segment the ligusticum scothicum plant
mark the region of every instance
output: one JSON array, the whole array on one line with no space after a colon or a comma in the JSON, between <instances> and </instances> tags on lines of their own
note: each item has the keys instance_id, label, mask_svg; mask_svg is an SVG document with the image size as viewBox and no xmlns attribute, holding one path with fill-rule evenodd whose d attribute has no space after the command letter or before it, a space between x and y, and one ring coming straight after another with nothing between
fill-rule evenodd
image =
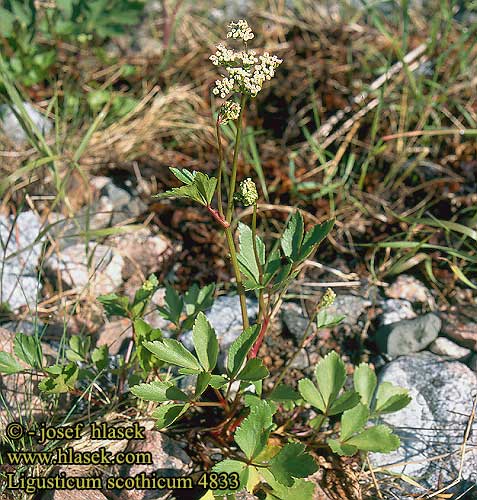
<instances>
[{"instance_id":1,"label":"ligusticum scothicum plant","mask_svg":"<svg viewBox=\"0 0 477 500\"><path fill-rule=\"evenodd\" d=\"M314 381L304 377L294 386L282 383L290 365L319 329L336 325L342 320L327 313L336 295L329 289L316 304L297 350L291 354L279 373L271 377L258 353L273 319L278 313L287 289L333 227L333 219L306 229L300 210L291 214L278 240L265 242L257 233L259 193L253 179L246 178L237 183L237 170L246 104L258 95L265 83L272 78L282 61L267 52L260 54L247 48L254 35L245 19L230 23L227 38L239 47L232 49L221 43L210 59L222 72L211 93L223 100L216 119L218 174L212 177L204 172L170 168L182 185L157 196L189 199L204 207L224 233L241 308L243 330L221 358L218 339L204 312L213 305L215 284L200 288L194 283L183 296L167 284L163 307L157 308L170 325L168 335L149 325L144 317L152 297L159 287L158 279L152 275L136 293L133 299L115 294L98 297L108 315L130 319L133 335L125 356L120 356L114 371L119 398L129 390L140 399L159 403L152 414L160 430L169 427L192 412L214 412L215 425L203 430L221 450L222 459L216 463L201 484L207 491L205 498L235 498L235 492L245 489L263 498L312 500L315 484L306 479L318 470L316 458L323 446L340 455L365 454L370 451L386 453L396 449L400 444L397 436L385 425L370 423L384 413L398 411L410 402L407 391L387 383L378 384L374 371L366 363L354 368L353 389L344 389L346 378L345 364L337 353L331 351L316 365ZM40 338L18 333L15 339L15 356L0 352L0 374L35 370L42 378L39 387L45 394L75 393L100 382L104 384L103 393L111 379L110 358L106 345L90 351L89 337L72 336L65 352L66 362L44 367ZM231 165L225 159L221 127L232 121L236 131ZM311 407L316 416L309 421L310 432L294 434L294 421L303 407ZM250 325L245 294L254 295L258 301L258 313ZM251 217L250 226L236 220L236 205L246 206ZM193 376L194 388L189 391L178 388L177 375ZM181 341L182 333L192 329L193 353Z\"/></svg>"},{"instance_id":2,"label":"ligusticum scothicum plant","mask_svg":"<svg viewBox=\"0 0 477 500\"><path fill-rule=\"evenodd\" d=\"M340 456L371 451L390 452L399 446L399 439L385 425L369 425L368 421L385 412L396 411L409 403L409 397L404 389L385 384L378 386L374 370L364 363L355 369L353 390L344 390L346 372L344 363L334 351L330 353L316 365L315 383L305 378L299 381L297 390L281 382L296 353L291 355L270 391L264 390L269 373L258 354L271 321L278 311L286 290L333 226L332 220L305 230L303 217L298 209L290 218L279 240L267 246L257 233L258 190L252 178L241 179L236 190L238 159L247 102L258 95L265 83L273 77L282 60L266 52L260 54L248 48L248 43L255 36L245 19L230 23L227 38L241 45L232 49L221 43L210 59L223 73L211 92L225 101L219 108L216 125L219 166L216 178L204 173L170 169L182 185L158 196L190 199L204 206L224 231L241 306L243 331L229 348L225 367L218 368L219 342L199 303L187 308L190 297L181 298L171 288L167 290L164 315L176 325L178 335L183 329L180 318L185 305L186 319L191 324L195 355L186 349L178 337L145 342L143 346L160 362L178 367L179 373L197 376L194 394L183 393L171 380L154 380L132 387L132 392L140 398L161 403L153 414L160 429L166 427L196 408L215 406L223 408L223 419L212 431L223 446L223 459L213 467L217 481L206 486L209 490L204 498L234 498L234 492L245 489L252 493L261 493L269 498L289 498L312 499L314 486L307 478L318 470L313 451L317 444L314 432L305 443L286 431L293 425L290 420L278 430L275 415L303 405L310 405L318 415L308 423L317 431L341 417L341 432L327 440L330 448ZM335 294L329 289L317 304L298 351L309 341L312 323L321 328L337 324L342 318L330 317L326 310L334 301ZM222 144L221 125L234 122L236 131L232 162L228 169ZM235 203L251 208L251 226L235 222ZM250 326L246 297L247 292L256 295L260 307L255 321ZM208 296L211 290L206 288L196 292L193 296ZM274 433L281 438L279 447L276 438L271 445L269 438ZM238 232L238 247L234 234Z\"/></svg>"}]
</instances>

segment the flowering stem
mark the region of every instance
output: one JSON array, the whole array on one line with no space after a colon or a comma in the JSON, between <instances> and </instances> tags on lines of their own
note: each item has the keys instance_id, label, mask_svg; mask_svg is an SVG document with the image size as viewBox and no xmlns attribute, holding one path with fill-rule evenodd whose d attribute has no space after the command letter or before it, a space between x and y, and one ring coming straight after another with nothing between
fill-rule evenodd
<instances>
[{"instance_id":1,"label":"flowering stem","mask_svg":"<svg viewBox=\"0 0 477 500\"><path fill-rule=\"evenodd\" d=\"M218 212L222 219L226 219L223 212L222 189L222 174L224 167L224 158L223 149L221 141L220 126L219 117L216 122L216 133L218 146L219 158L219 165L217 187L217 192Z\"/></svg>"},{"instance_id":2,"label":"flowering stem","mask_svg":"<svg viewBox=\"0 0 477 500\"><path fill-rule=\"evenodd\" d=\"M226 220L230 223L232 219L233 205L234 199L233 199L235 191L237 173L238 161L238 157L242 133L242 122L247 96L242 94L240 105L240 112L239 116L237 120L237 127L236 136L233 159L231 176L228 194L228 200Z\"/></svg>"},{"instance_id":3,"label":"flowering stem","mask_svg":"<svg viewBox=\"0 0 477 500\"><path fill-rule=\"evenodd\" d=\"M252 243L253 247L254 255L259 273L259 284L262 286L259 290L259 312L258 317L260 318L266 313L265 308L263 285L263 270L262 266L258 252L256 239L257 237L257 203L255 202L253 206L252 225Z\"/></svg>"},{"instance_id":4,"label":"flowering stem","mask_svg":"<svg viewBox=\"0 0 477 500\"><path fill-rule=\"evenodd\" d=\"M231 260L237 284L237 288L240 299L242 318L243 328L245 329L249 327L249 325L247 309L245 293L245 290L242 283L242 278L237 257L235 245L232 232L230 226L224 227L231 258Z\"/></svg>"}]
</instances>

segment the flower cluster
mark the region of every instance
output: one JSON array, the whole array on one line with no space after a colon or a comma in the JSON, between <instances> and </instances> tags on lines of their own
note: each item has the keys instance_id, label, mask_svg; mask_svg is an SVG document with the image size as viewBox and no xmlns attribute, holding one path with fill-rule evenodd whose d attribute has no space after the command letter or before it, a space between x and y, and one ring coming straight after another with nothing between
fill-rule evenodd
<instances>
[{"instance_id":1,"label":"flower cluster","mask_svg":"<svg viewBox=\"0 0 477 500\"><path fill-rule=\"evenodd\" d=\"M256 186L254 182L251 178L247 178L240 182L238 191L235 195L236 200L240 202L245 206L249 206L255 204L258 199L258 194Z\"/></svg>"},{"instance_id":2,"label":"flower cluster","mask_svg":"<svg viewBox=\"0 0 477 500\"><path fill-rule=\"evenodd\" d=\"M155 275L151 275L143 284L141 288L145 291L148 292L152 292L158 285L158 281L156 276Z\"/></svg>"},{"instance_id":3,"label":"flower cluster","mask_svg":"<svg viewBox=\"0 0 477 500\"><path fill-rule=\"evenodd\" d=\"M228 75L215 82L214 95L218 95L222 98L226 98L230 94L234 92L239 92L254 98L260 91L265 81L271 79L275 74L276 68L281 64L282 60L277 57L266 52L263 55L257 56L255 51L246 49L239 51L235 51L228 48L223 44L218 44L216 53L210 56L210 59L214 65L223 67L227 71ZM248 26L247 21L240 20L229 25L231 29L227 36L230 38L239 38L245 41L253 37L253 34Z\"/></svg>"},{"instance_id":4,"label":"flower cluster","mask_svg":"<svg viewBox=\"0 0 477 500\"><path fill-rule=\"evenodd\" d=\"M319 309L323 309L331 306L334 302L336 298L336 295L334 291L330 288L328 288L322 297L319 304Z\"/></svg>"},{"instance_id":5,"label":"flower cluster","mask_svg":"<svg viewBox=\"0 0 477 500\"><path fill-rule=\"evenodd\" d=\"M246 42L254 38L254 35L246 20L238 20L238 21L230 23L228 27L230 31L227 34L227 38L240 39Z\"/></svg>"},{"instance_id":6,"label":"flower cluster","mask_svg":"<svg viewBox=\"0 0 477 500\"><path fill-rule=\"evenodd\" d=\"M231 101L227 101L220 107L219 114L219 120L220 124L225 124L231 120L236 120L239 118L241 109L240 105L238 103Z\"/></svg>"}]
</instances>

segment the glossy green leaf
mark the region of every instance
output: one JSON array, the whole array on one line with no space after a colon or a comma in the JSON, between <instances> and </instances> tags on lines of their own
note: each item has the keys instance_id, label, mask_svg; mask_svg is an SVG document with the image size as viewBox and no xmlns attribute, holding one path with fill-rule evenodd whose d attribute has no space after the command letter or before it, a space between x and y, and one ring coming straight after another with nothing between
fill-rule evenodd
<instances>
[{"instance_id":1,"label":"glossy green leaf","mask_svg":"<svg viewBox=\"0 0 477 500\"><path fill-rule=\"evenodd\" d=\"M329 416L335 415L341 413L354 407L360 402L360 396L356 391L350 390L345 392L335 400L328 411Z\"/></svg>"},{"instance_id":2,"label":"glossy green leaf","mask_svg":"<svg viewBox=\"0 0 477 500\"><path fill-rule=\"evenodd\" d=\"M239 262L240 270L251 282L249 289L257 288L260 284L259 268L254 254L252 231L250 227L240 222L238 226L239 236L239 248L240 250L237 257ZM257 235L256 240L257 252L261 266L264 266L265 262L265 246L262 240Z\"/></svg>"},{"instance_id":3,"label":"glossy green leaf","mask_svg":"<svg viewBox=\"0 0 477 500\"><path fill-rule=\"evenodd\" d=\"M281 247L286 257L288 257L293 261L297 261L300 254L304 233L304 222L300 211L296 211L291 217L283 233L281 240Z\"/></svg>"},{"instance_id":4,"label":"glossy green leaf","mask_svg":"<svg viewBox=\"0 0 477 500\"><path fill-rule=\"evenodd\" d=\"M207 372L201 372L197 377L195 391L194 395L196 399L197 398L202 395L207 388L211 379L211 374Z\"/></svg>"},{"instance_id":5,"label":"glossy green leaf","mask_svg":"<svg viewBox=\"0 0 477 500\"><path fill-rule=\"evenodd\" d=\"M260 330L260 325L253 325L242 332L236 340L231 345L228 353L227 366L228 372L230 377L234 378L241 369L247 355L258 337Z\"/></svg>"},{"instance_id":6,"label":"glossy green leaf","mask_svg":"<svg viewBox=\"0 0 477 500\"><path fill-rule=\"evenodd\" d=\"M361 431L364 427L369 417L369 410L367 406L362 403L358 403L355 407L344 412L341 419L341 426L340 441L347 441L352 435L357 433Z\"/></svg>"},{"instance_id":7,"label":"glossy green leaf","mask_svg":"<svg viewBox=\"0 0 477 500\"><path fill-rule=\"evenodd\" d=\"M108 366L109 362L109 354L107 345L104 345L97 347L92 351L91 355L91 359L95 365L99 370L103 370Z\"/></svg>"},{"instance_id":8,"label":"glossy green leaf","mask_svg":"<svg viewBox=\"0 0 477 500\"><path fill-rule=\"evenodd\" d=\"M300 394L291 387L284 384L280 384L271 393L268 398L274 401L280 402L289 401L295 401L300 398Z\"/></svg>"},{"instance_id":9,"label":"glossy green leaf","mask_svg":"<svg viewBox=\"0 0 477 500\"><path fill-rule=\"evenodd\" d=\"M384 453L388 453L397 449L400 445L400 440L398 436L392 433L391 429L384 425L379 425L369 428L347 440L348 445L354 446L363 451Z\"/></svg>"},{"instance_id":10,"label":"glossy green leaf","mask_svg":"<svg viewBox=\"0 0 477 500\"><path fill-rule=\"evenodd\" d=\"M240 372L237 377L239 380L248 381L256 381L261 380L265 378L269 375L269 371L263 364L262 360L257 358L253 358L248 360L244 367Z\"/></svg>"},{"instance_id":11,"label":"glossy green leaf","mask_svg":"<svg viewBox=\"0 0 477 500\"><path fill-rule=\"evenodd\" d=\"M250 460L260 453L266 445L272 423L272 413L270 407L266 401L260 401L259 403L251 407L249 415L242 422L240 426L235 433L235 441Z\"/></svg>"},{"instance_id":12,"label":"glossy green leaf","mask_svg":"<svg viewBox=\"0 0 477 500\"><path fill-rule=\"evenodd\" d=\"M219 346L215 331L211 326L203 312L199 312L194 323L193 330L193 343L199 360L205 371L211 371L215 368L217 361L219 349Z\"/></svg>"},{"instance_id":13,"label":"glossy green leaf","mask_svg":"<svg viewBox=\"0 0 477 500\"><path fill-rule=\"evenodd\" d=\"M154 354L159 359L167 363L194 370L202 371L202 368L196 357L188 351L181 343L173 339L163 339L162 341L146 342L144 343L144 347Z\"/></svg>"},{"instance_id":14,"label":"glossy green leaf","mask_svg":"<svg viewBox=\"0 0 477 500\"><path fill-rule=\"evenodd\" d=\"M374 371L368 364L362 363L355 370L353 375L353 379L355 390L360 394L361 398L361 402L369 407L371 403L377 384L377 378Z\"/></svg>"},{"instance_id":15,"label":"glossy green leaf","mask_svg":"<svg viewBox=\"0 0 477 500\"><path fill-rule=\"evenodd\" d=\"M154 381L153 382L140 384L131 388L131 392L136 396L144 400L157 402L176 401L186 401L189 399L187 395L176 387L172 382Z\"/></svg>"},{"instance_id":16,"label":"glossy green leaf","mask_svg":"<svg viewBox=\"0 0 477 500\"><path fill-rule=\"evenodd\" d=\"M153 412L152 417L156 419L156 427L160 430L166 428L171 425L179 418L184 415L190 406L190 403L182 404L178 404L173 403L160 406Z\"/></svg>"},{"instance_id":17,"label":"glossy green leaf","mask_svg":"<svg viewBox=\"0 0 477 500\"><path fill-rule=\"evenodd\" d=\"M270 462L270 471L278 482L288 487L293 486L295 478L305 478L317 471L318 467L312 456L305 452L305 445L298 443L289 443L284 446L277 455L272 458Z\"/></svg>"},{"instance_id":18,"label":"glossy green leaf","mask_svg":"<svg viewBox=\"0 0 477 500\"><path fill-rule=\"evenodd\" d=\"M323 358L318 364L315 371L317 386L323 399L324 404L326 408L330 408L344 384L346 379L346 369L343 361L335 351L332 351Z\"/></svg>"},{"instance_id":19,"label":"glossy green leaf","mask_svg":"<svg viewBox=\"0 0 477 500\"><path fill-rule=\"evenodd\" d=\"M375 413L379 414L395 412L403 408L409 404L411 400L411 398L407 389L393 385L389 382L382 382L379 386L376 394Z\"/></svg>"},{"instance_id":20,"label":"glossy green leaf","mask_svg":"<svg viewBox=\"0 0 477 500\"><path fill-rule=\"evenodd\" d=\"M326 406L324 402L323 398L320 392L310 379L301 379L298 384L299 391L303 399L313 406L318 409L324 414L326 410Z\"/></svg>"}]
</instances>

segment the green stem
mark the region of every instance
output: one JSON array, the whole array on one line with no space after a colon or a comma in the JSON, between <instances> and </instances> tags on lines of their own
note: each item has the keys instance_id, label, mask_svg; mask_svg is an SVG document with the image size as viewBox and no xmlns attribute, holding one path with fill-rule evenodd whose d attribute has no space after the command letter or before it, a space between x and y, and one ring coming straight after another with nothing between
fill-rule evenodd
<instances>
[{"instance_id":1,"label":"green stem","mask_svg":"<svg viewBox=\"0 0 477 500\"><path fill-rule=\"evenodd\" d=\"M216 123L216 133L218 146L219 158L219 166L217 188L217 193L218 211L221 217L224 219L223 207L222 194L222 174L224 167L224 158L223 149L221 141L220 127L219 118Z\"/></svg>"},{"instance_id":2,"label":"green stem","mask_svg":"<svg viewBox=\"0 0 477 500\"><path fill-rule=\"evenodd\" d=\"M256 240L257 236L257 203L255 203L253 207L252 224L252 241L254 254L257 266L259 273L259 284L263 287L263 269L260 260L258 252ZM264 293L263 288L259 288L259 308L258 319L265 315L266 311L265 310Z\"/></svg>"},{"instance_id":3,"label":"green stem","mask_svg":"<svg viewBox=\"0 0 477 500\"><path fill-rule=\"evenodd\" d=\"M237 120L237 127L234 151L231 176L228 194L228 199L226 219L228 223L231 223L232 218L233 206L233 197L235 192L236 180L237 176L238 158L239 151L242 134L242 123L247 96L242 94L240 103L240 107L241 107L239 116Z\"/></svg>"},{"instance_id":4,"label":"green stem","mask_svg":"<svg viewBox=\"0 0 477 500\"><path fill-rule=\"evenodd\" d=\"M237 288L240 299L243 327L245 329L249 327L249 323L248 318L246 302L245 290L243 286L241 273L240 270L234 241L232 231L230 227L224 227L231 258L231 260L237 284Z\"/></svg>"}]
</instances>

